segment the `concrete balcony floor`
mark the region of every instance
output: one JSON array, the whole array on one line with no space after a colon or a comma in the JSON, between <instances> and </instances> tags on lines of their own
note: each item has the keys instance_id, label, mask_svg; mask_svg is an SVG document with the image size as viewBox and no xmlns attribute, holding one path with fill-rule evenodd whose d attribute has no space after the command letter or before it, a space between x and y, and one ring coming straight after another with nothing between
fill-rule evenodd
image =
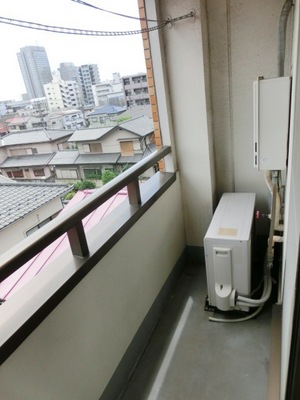
<instances>
[{"instance_id":1,"label":"concrete balcony floor","mask_svg":"<svg viewBox=\"0 0 300 400\"><path fill-rule=\"evenodd\" d=\"M126 390L121 397L122 400L221 400L267 400L268 373L271 332L271 305L267 304L256 318L244 322L234 323L221 323L211 322L207 319L214 314L204 310L206 294L206 284L205 267L196 265L187 267L151 338L148 346L139 362Z\"/></svg>"}]
</instances>

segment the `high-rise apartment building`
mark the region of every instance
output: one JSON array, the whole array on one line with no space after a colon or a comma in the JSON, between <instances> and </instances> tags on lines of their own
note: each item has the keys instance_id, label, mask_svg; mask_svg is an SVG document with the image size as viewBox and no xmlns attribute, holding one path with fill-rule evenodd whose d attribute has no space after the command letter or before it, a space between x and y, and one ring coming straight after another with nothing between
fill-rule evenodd
<instances>
[{"instance_id":1,"label":"high-rise apartment building","mask_svg":"<svg viewBox=\"0 0 300 400\"><path fill-rule=\"evenodd\" d=\"M55 110L65 108L77 108L82 106L81 92L76 81L70 80L67 81L59 79L58 77L54 77L52 82L44 85L45 93L48 105L49 110Z\"/></svg>"},{"instance_id":2,"label":"high-rise apartment building","mask_svg":"<svg viewBox=\"0 0 300 400\"><path fill-rule=\"evenodd\" d=\"M70 62L62 62L64 63L60 63L58 70L60 74L61 79L65 81L75 81L79 84L80 83L79 68L72 63Z\"/></svg>"},{"instance_id":3,"label":"high-rise apartment building","mask_svg":"<svg viewBox=\"0 0 300 400\"><path fill-rule=\"evenodd\" d=\"M127 76L122 77L123 85L126 99L126 103L128 108L136 105L145 105L150 104L150 97L148 87L147 77L145 73L141 73L133 75Z\"/></svg>"},{"instance_id":4,"label":"high-rise apartment building","mask_svg":"<svg viewBox=\"0 0 300 400\"><path fill-rule=\"evenodd\" d=\"M37 98L46 96L45 95L44 89L43 85L48 83L52 81L52 76L50 67L47 55L44 47L38 46L26 46L21 48L19 53L17 53L17 56L22 75L24 82L27 94L29 99Z\"/></svg>"},{"instance_id":5,"label":"high-rise apartment building","mask_svg":"<svg viewBox=\"0 0 300 400\"><path fill-rule=\"evenodd\" d=\"M79 67L79 72L81 85L83 93L84 103L84 104L89 105L95 105L95 102L93 94L92 86L98 84L100 84L100 79L98 67L96 64L87 64Z\"/></svg>"}]
</instances>

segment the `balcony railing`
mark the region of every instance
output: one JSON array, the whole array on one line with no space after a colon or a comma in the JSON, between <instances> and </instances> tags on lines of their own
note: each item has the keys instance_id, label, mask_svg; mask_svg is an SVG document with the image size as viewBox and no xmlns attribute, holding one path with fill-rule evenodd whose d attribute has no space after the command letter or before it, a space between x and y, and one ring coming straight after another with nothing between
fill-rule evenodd
<instances>
[{"instance_id":1,"label":"balcony railing","mask_svg":"<svg viewBox=\"0 0 300 400\"><path fill-rule=\"evenodd\" d=\"M26 315L22 314L22 320L18 321L18 318L12 317L12 310L6 313L6 303L0 307L0 311L3 311L2 328L5 324L5 320L14 320L2 330L0 337L0 363L2 364L26 338L68 294L94 267L137 221L175 181L176 173L156 172L145 184L140 184L139 178L143 173L156 165L164 157L171 153L171 147L163 147L130 168L121 174L78 204L61 214L48 224L5 253L0 258L0 283L8 277L59 237L66 233L68 237L74 266L61 283L38 300ZM97 243L97 248L92 249L83 226L82 220L115 194L126 187L128 191L128 202L124 214L118 214L115 223L104 229L105 233ZM73 262L69 259L69 263Z\"/></svg>"},{"instance_id":2,"label":"balcony railing","mask_svg":"<svg viewBox=\"0 0 300 400\"><path fill-rule=\"evenodd\" d=\"M89 249L82 223L83 219L115 194L120 190L127 186L130 205L140 208L142 202L139 178L142 174L171 152L170 147L163 147L130 168L100 189L83 202L73 207L69 211L62 214L40 231L26 239L20 244L7 252L0 257L0 282L9 276L47 246L63 234L67 232L73 256L84 257L89 254ZM170 176L163 174L166 177L170 178Z\"/></svg>"}]
</instances>

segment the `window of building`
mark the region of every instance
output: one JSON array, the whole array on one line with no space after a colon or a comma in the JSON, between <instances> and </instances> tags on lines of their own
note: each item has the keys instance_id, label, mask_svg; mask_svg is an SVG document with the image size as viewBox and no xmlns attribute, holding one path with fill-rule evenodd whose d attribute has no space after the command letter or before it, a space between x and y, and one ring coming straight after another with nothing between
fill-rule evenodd
<instances>
[{"instance_id":1,"label":"window of building","mask_svg":"<svg viewBox=\"0 0 300 400\"><path fill-rule=\"evenodd\" d=\"M103 152L102 148L102 144L100 143L93 143L91 144L90 145L90 151L96 153L101 153Z\"/></svg>"},{"instance_id":2,"label":"window of building","mask_svg":"<svg viewBox=\"0 0 300 400\"><path fill-rule=\"evenodd\" d=\"M82 148L83 146L83 151L86 153L90 153L91 152L90 145L88 144L83 144Z\"/></svg>"},{"instance_id":3,"label":"window of building","mask_svg":"<svg viewBox=\"0 0 300 400\"><path fill-rule=\"evenodd\" d=\"M83 170L84 172L84 177L87 179L101 179L101 176L102 172L101 168L88 168Z\"/></svg>"},{"instance_id":4,"label":"window of building","mask_svg":"<svg viewBox=\"0 0 300 400\"><path fill-rule=\"evenodd\" d=\"M58 179L78 179L78 177L77 170L73 169L56 169L56 175Z\"/></svg>"},{"instance_id":5,"label":"window of building","mask_svg":"<svg viewBox=\"0 0 300 400\"><path fill-rule=\"evenodd\" d=\"M38 177L43 176L45 176L45 173L43 168L39 169L35 169L33 170L34 176Z\"/></svg>"},{"instance_id":6,"label":"window of building","mask_svg":"<svg viewBox=\"0 0 300 400\"><path fill-rule=\"evenodd\" d=\"M11 156L15 156L31 154L33 152L29 151L30 149L25 148L21 148L19 149L10 149L10 154Z\"/></svg>"},{"instance_id":7,"label":"window of building","mask_svg":"<svg viewBox=\"0 0 300 400\"><path fill-rule=\"evenodd\" d=\"M35 226L32 228L26 231L26 236L30 236L33 233L52 220L52 217L50 217L48 218Z\"/></svg>"},{"instance_id":8,"label":"window of building","mask_svg":"<svg viewBox=\"0 0 300 400\"><path fill-rule=\"evenodd\" d=\"M121 155L124 156L132 156L134 153L133 142L131 141L122 141L121 143L120 141Z\"/></svg>"},{"instance_id":9,"label":"window of building","mask_svg":"<svg viewBox=\"0 0 300 400\"><path fill-rule=\"evenodd\" d=\"M24 176L23 170L22 169L20 170L15 170L9 171L7 172L7 176L11 178L23 178Z\"/></svg>"}]
</instances>

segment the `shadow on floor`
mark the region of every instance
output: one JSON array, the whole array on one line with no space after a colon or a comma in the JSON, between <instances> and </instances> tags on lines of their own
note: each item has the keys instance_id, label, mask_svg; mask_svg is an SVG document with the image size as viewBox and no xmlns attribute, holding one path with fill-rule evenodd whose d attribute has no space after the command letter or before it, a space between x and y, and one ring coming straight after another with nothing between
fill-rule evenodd
<instances>
[{"instance_id":1,"label":"shadow on floor","mask_svg":"<svg viewBox=\"0 0 300 400\"><path fill-rule=\"evenodd\" d=\"M271 305L267 304L256 318L240 323L220 323L210 322L207 318L213 314L204 310L206 295L206 284L205 267L196 265L187 267L178 284L176 289L157 326L147 348L139 362L126 390L121 397L122 400L261 400L267 399L268 368L270 347L271 325Z\"/></svg>"}]
</instances>

